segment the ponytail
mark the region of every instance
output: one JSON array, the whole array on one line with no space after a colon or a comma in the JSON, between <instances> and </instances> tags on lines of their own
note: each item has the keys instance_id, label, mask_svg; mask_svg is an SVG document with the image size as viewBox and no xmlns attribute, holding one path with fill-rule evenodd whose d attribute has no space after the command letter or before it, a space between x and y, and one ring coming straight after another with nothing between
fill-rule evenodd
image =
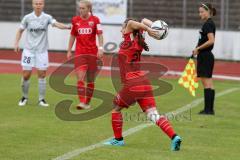
<instances>
[{"instance_id":1,"label":"ponytail","mask_svg":"<svg viewBox=\"0 0 240 160\"><path fill-rule=\"evenodd\" d=\"M213 15L211 16L216 16L217 12L216 8L212 8L211 14Z\"/></svg>"},{"instance_id":2,"label":"ponytail","mask_svg":"<svg viewBox=\"0 0 240 160\"><path fill-rule=\"evenodd\" d=\"M136 34L138 38L138 44L143 47L143 48L145 51L149 51L149 47L147 43L146 43L144 38L142 34L138 29L136 32Z\"/></svg>"}]
</instances>

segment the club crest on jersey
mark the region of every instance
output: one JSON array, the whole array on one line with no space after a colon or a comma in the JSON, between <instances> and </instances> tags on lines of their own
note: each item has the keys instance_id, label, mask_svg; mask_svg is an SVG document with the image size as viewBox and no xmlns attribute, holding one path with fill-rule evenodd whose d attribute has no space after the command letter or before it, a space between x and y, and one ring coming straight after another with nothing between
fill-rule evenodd
<instances>
[{"instance_id":1,"label":"club crest on jersey","mask_svg":"<svg viewBox=\"0 0 240 160\"><path fill-rule=\"evenodd\" d=\"M93 21L89 21L88 23L90 27L93 27L94 26L94 22Z\"/></svg>"}]
</instances>

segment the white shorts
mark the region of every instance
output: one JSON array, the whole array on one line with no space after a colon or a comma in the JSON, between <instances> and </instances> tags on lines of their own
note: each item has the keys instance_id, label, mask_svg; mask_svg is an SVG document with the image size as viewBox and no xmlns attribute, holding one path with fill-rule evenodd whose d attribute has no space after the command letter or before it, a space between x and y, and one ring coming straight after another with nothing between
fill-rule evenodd
<instances>
[{"instance_id":1,"label":"white shorts","mask_svg":"<svg viewBox=\"0 0 240 160\"><path fill-rule=\"evenodd\" d=\"M32 70L33 67L37 68L39 70L47 70L49 64L48 53L47 51L43 53L35 53L31 52L28 50L24 49L22 55L21 61L21 65L24 71L25 70Z\"/></svg>"}]
</instances>

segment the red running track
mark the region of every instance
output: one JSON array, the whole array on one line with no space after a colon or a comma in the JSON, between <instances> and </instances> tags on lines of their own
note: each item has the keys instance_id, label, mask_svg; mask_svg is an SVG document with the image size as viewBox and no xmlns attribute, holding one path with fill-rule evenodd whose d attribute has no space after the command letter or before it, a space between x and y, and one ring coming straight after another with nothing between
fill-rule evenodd
<instances>
[{"instance_id":1,"label":"red running track","mask_svg":"<svg viewBox=\"0 0 240 160\"><path fill-rule=\"evenodd\" d=\"M187 60L183 58L172 58L168 57L148 56L143 56L142 61L152 62L159 63L167 67L169 70L174 71L179 71L179 72L183 71L185 66L187 62ZM214 74L219 75L229 76L240 77L240 62L222 61L217 60L215 63ZM17 64L0 63L0 73L3 74L12 74L21 73L21 65ZM21 54L17 54L15 53L11 50L0 50L0 59L1 61L10 60L19 61L20 64ZM50 52L49 57L49 61L52 63L64 63L66 60L66 56L67 55L62 52ZM110 66L111 62L111 59L112 55L105 55L103 60L104 64L104 66ZM50 74L50 73L56 69L56 67L49 67L48 73Z\"/></svg>"}]
</instances>

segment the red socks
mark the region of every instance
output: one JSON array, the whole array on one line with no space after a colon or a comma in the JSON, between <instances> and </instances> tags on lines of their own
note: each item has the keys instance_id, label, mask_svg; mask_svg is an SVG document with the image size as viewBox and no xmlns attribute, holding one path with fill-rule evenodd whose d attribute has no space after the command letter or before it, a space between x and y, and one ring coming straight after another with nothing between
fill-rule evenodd
<instances>
[{"instance_id":1,"label":"red socks","mask_svg":"<svg viewBox=\"0 0 240 160\"><path fill-rule=\"evenodd\" d=\"M122 139L122 131L123 121L121 112L115 112L113 113L112 114L112 127L114 134L115 139ZM169 138L173 139L176 134L172 127L168 121L167 118L163 117L161 117L157 122L156 124L161 128L163 132L169 136Z\"/></svg>"},{"instance_id":2,"label":"red socks","mask_svg":"<svg viewBox=\"0 0 240 160\"><path fill-rule=\"evenodd\" d=\"M115 138L117 139L121 139L122 137L122 131L123 121L121 112L114 112L116 113L112 113L112 127L114 134Z\"/></svg>"},{"instance_id":3,"label":"red socks","mask_svg":"<svg viewBox=\"0 0 240 160\"><path fill-rule=\"evenodd\" d=\"M89 104L91 99L93 95L94 87L95 87L94 82L90 83L87 84L87 88L86 89L84 81L78 81L77 85L78 93L79 101L82 103Z\"/></svg>"},{"instance_id":4,"label":"red socks","mask_svg":"<svg viewBox=\"0 0 240 160\"><path fill-rule=\"evenodd\" d=\"M85 103L85 93L86 95L85 91L86 93L85 85L84 81L78 81L77 85L78 93L79 100L81 103Z\"/></svg>"},{"instance_id":5,"label":"red socks","mask_svg":"<svg viewBox=\"0 0 240 160\"><path fill-rule=\"evenodd\" d=\"M155 123L162 129L163 132L169 136L169 138L171 138L172 139L176 134L173 129L168 120L166 119L168 118L162 117Z\"/></svg>"},{"instance_id":6,"label":"red socks","mask_svg":"<svg viewBox=\"0 0 240 160\"><path fill-rule=\"evenodd\" d=\"M93 95L95 84L94 86L94 82L90 83L87 84L86 95L86 102L84 103L89 104L90 101Z\"/></svg>"}]
</instances>

